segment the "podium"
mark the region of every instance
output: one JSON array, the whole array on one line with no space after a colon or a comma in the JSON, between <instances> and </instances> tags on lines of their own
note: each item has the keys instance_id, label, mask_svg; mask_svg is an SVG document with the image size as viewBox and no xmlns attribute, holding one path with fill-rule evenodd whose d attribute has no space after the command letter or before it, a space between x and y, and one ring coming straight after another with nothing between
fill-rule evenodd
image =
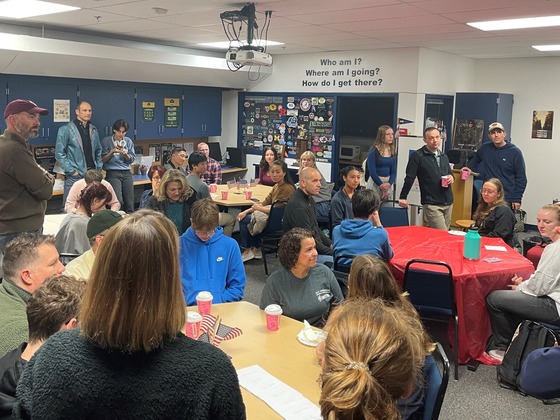
<instances>
[{"instance_id":1,"label":"podium","mask_svg":"<svg viewBox=\"0 0 560 420\"><path fill-rule=\"evenodd\" d=\"M470 174L466 180L461 179L461 169L453 169L453 174L455 182L451 184L454 200L454 202L451 217L451 229L462 230L462 228L456 224L456 220L466 220L471 219L473 191L473 176Z\"/></svg>"}]
</instances>

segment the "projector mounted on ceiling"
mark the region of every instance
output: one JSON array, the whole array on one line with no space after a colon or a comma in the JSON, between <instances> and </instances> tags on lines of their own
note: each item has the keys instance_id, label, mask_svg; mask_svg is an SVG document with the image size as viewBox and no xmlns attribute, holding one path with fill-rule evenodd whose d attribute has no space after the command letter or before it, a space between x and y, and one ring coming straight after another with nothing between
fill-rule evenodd
<instances>
[{"instance_id":1,"label":"projector mounted on ceiling","mask_svg":"<svg viewBox=\"0 0 560 420\"><path fill-rule=\"evenodd\" d=\"M271 55L262 51L241 49L229 49L226 54L226 60L231 63L242 66L246 65L253 66L271 66L273 61Z\"/></svg>"},{"instance_id":2,"label":"projector mounted on ceiling","mask_svg":"<svg viewBox=\"0 0 560 420\"><path fill-rule=\"evenodd\" d=\"M242 67L247 65L252 66L272 66L272 56L266 52L266 44L269 25L272 11L265 11L265 22L260 33L260 41L256 41L254 46L255 32L257 36L259 28L256 19L256 11L254 3L247 3L240 11L227 11L220 14L224 31L230 42L230 47L226 54L226 60L231 71L237 71ZM240 38L242 30L244 23L247 27L246 42ZM264 41L264 46L258 45L261 40Z\"/></svg>"}]
</instances>

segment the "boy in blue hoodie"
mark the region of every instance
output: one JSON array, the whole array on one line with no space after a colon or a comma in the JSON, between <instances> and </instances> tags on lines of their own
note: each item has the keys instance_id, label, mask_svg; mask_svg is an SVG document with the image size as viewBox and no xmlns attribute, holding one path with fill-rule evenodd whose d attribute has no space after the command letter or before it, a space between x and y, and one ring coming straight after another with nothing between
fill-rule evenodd
<instances>
[{"instance_id":1,"label":"boy in blue hoodie","mask_svg":"<svg viewBox=\"0 0 560 420\"><path fill-rule=\"evenodd\" d=\"M369 254L386 261L390 260L393 256L393 251L389 239L387 231L382 226L378 215L378 211L380 204L380 199L375 191L367 189L362 189L355 192L352 198L352 207L354 215L354 219L349 219L343 220L341 224L333 229L333 254L335 258L340 255L355 256ZM350 265L353 260L344 258L338 262L342 265Z\"/></svg>"},{"instance_id":2,"label":"boy in blue hoodie","mask_svg":"<svg viewBox=\"0 0 560 420\"><path fill-rule=\"evenodd\" d=\"M180 238L180 250L179 254L182 286L184 295L187 305L196 305L196 295L201 291L210 291L213 296L213 303L240 301L243 297L246 280L245 272L238 244L234 239L224 235L222 227L218 226L219 218L219 208L210 198L197 200L193 205L191 212L191 226Z\"/></svg>"}]
</instances>

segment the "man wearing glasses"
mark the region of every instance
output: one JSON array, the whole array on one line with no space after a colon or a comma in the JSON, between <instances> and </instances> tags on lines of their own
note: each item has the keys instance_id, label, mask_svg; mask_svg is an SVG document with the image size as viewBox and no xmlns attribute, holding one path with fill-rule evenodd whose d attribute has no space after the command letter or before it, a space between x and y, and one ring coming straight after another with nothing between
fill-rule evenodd
<instances>
[{"instance_id":1,"label":"man wearing glasses","mask_svg":"<svg viewBox=\"0 0 560 420\"><path fill-rule=\"evenodd\" d=\"M503 125L499 122L495 122L490 124L488 129L490 142L483 144L463 170L468 170L470 174L474 171L481 173L475 180L475 190L477 191L481 189L484 182L491 178L498 178L502 183L504 188L505 200L510 204L513 209L518 209L521 207L522 199L527 183L524 159L521 150L511 143L505 140L507 133Z\"/></svg>"},{"instance_id":2,"label":"man wearing glasses","mask_svg":"<svg viewBox=\"0 0 560 420\"><path fill-rule=\"evenodd\" d=\"M196 295L201 291L209 291L213 297L213 303L218 303L238 301L243 298L246 276L238 244L235 240L224 235L223 230L218 224L219 212L217 204L209 198L198 200L193 204L191 212L191 225L180 237L180 250L179 255L182 287L186 303L190 306L196 304Z\"/></svg>"}]
</instances>

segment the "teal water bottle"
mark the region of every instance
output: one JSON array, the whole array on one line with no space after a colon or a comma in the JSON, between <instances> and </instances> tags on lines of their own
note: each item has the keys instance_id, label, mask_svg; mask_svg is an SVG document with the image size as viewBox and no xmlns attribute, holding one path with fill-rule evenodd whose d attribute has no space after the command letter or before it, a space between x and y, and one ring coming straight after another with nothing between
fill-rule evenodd
<instances>
[{"instance_id":1,"label":"teal water bottle","mask_svg":"<svg viewBox=\"0 0 560 420\"><path fill-rule=\"evenodd\" d=\"M463 254L465 259L474 260L480 260L481 242L481 237L478 232L478 228L473 225L469 229L464 238L464 250Z\"/></svg>"}]
</instances>

